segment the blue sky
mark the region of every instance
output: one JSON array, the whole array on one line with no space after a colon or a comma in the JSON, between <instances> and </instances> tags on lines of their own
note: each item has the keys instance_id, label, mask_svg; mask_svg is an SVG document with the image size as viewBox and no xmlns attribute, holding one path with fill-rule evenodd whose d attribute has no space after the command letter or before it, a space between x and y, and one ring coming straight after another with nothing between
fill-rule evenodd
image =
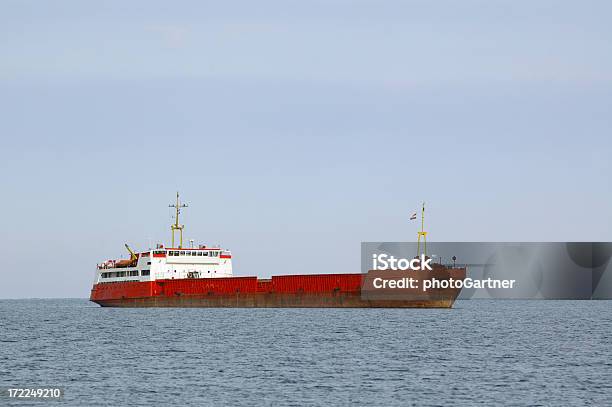
<instances>
[{"instance_id":1,"label":"blue sky","mask_svg":"<svg viewBox=\"0 0 612 407\"><path fill-rule=\"evenodd\" d=\"M534 241L610 240L612 93L611 4L603 1L266 1L105 3L3 1L0 16L0 122L3 231L0 240L5 262L0 297L87 297L96 262L123 254L123 242L144 250L149 240L169 242L169 208L177 189L191 206L185 211L186 237L209 243L219 243L233 250L235 274L267 276L274 274L358 271L360 241L414 240L417 225L407 220L422 200L427 201L430 238L441 241Z\"/></svg>"}]
</instances>

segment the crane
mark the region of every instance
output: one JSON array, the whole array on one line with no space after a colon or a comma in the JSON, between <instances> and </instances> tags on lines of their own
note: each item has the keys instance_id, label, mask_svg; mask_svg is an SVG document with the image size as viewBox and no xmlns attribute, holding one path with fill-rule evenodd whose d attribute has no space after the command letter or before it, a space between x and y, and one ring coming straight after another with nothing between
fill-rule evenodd
<instances>
[{"instance_id":1,"label":"crane","mask_svg":"<svg viewBox=\"0 0 612 407\"><path fill-rule=\"evenodd\" d=\"M117 267L132 267L136 265L138 258L138 257L128 245L126 242L125 246L128 251L130 254L130 259L120 260L115 263L116 268Z\"/></svg>"},{"instance_id":2,"label":"crane","mask_svg":"<svg viewBox=\"0 0 612 407\"><path fill-rule=\"evenodd\" d=\"M125 246L128 251L130 254L130 259L132 262L137 260L138 258L138 257L128 245L129 244L125 243Z\"/></svg>"}]
</instances>

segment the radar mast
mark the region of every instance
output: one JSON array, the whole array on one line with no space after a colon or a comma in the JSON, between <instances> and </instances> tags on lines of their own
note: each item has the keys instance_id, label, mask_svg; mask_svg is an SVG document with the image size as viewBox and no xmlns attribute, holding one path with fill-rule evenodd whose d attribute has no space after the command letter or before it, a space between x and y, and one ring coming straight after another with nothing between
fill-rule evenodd
<instances>
[{"instance_id":1,"label":"radar mast","mask_svg":"<svg viewBox=\"0 0 612 407\"><path fill-rule=\"evenodd\" d=\"M180 234L180 243L178 247L182 249L183 243L183 233L184 225L179 224L179 216L182 208L188 207L188 205L183 203L183 204L180 203L179 194L177 191L176 198L176 204L169 205L170 208L175 208L176 211L175 216L175 223L171 224L172 239L172 243L171 247L175 248L175 231L179 230Z\"/></svg>"},{"instance_id":2,"label":"radar mast","mask_svg":"<svg viewBox=\"0 0 612 407\"><path fill-rule=\"evenodd\" d=\"M423 238L424 247L424 251L423 253L426 257L427 255L427 242L426 238L427 232L424 231L424 220L425 202L423 202L422 207L421 225L421 229L418 233L417 250L417 257L421 254L420 250L421 238Z\"/></svg>"}]
</instances>

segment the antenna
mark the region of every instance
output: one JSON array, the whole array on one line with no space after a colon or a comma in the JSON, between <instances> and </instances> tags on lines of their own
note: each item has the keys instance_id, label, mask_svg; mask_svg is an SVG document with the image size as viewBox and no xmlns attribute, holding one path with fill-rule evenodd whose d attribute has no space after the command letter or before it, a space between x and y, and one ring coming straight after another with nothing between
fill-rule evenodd
<instances>
[{"instance_id":1,"label":"antenna","mask_svg":"<svg viewBox=\"0 0 612 407\"><path fill-rule=\"evenodd\" d=\"M182 208L188 207L188 205L183 203L183 204L180 203L179 194L177 191L176 198L176 204L169 205L170 208L175 208L176 210L175 223L171 225L172 239L172 246L174 249L175 239L175 231L179 229L180 235L180 243L178 247L182 249L183 241L183 233L184 225L179 224L179 216Z\"/></svg>"},{"instance_id":2,"label":"antenna","mask_svg":"<svg viewBox=\"0 0 612 407\"><path fill-rule=\"evenodd\" d=\"M425 202L423 202L422 207L422 216L421 231L418 232L417 252L417 256L421 255L420 254L420 249L421 237L423 238L424 246L424 253L423 253L426 257L427 253L426 243L427 244L426 238L427 232L424 231L424 220Z\"/></svg>"}]
</instances>

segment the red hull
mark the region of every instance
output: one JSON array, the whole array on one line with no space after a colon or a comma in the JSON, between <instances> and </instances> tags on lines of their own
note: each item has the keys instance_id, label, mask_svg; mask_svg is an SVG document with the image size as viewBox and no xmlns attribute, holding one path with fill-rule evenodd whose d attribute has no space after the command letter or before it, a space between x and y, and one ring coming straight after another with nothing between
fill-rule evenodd
<instances>
[{"instance_id":1,"label":"red hull","mask_svg":"<svg viewBox=\"0 0 612 407\"><path fill-rule=\"evenodd\" d=\"M362 293L365 274L319 274L317 275L297 275L275 276L267 280L260 280L256 277L244 277L162 280L147 282L124 282L95 284L91 292L90 300L103 306L124 307L355 307L418 307L451 308L461 289L449 289L434 291L426 295L415 292L415 296L396 300L368 299ZM465 269L447 269L442 278L465 278ZM420 279L425 275L418 272Z\"/></svg>"}]
</instances>

